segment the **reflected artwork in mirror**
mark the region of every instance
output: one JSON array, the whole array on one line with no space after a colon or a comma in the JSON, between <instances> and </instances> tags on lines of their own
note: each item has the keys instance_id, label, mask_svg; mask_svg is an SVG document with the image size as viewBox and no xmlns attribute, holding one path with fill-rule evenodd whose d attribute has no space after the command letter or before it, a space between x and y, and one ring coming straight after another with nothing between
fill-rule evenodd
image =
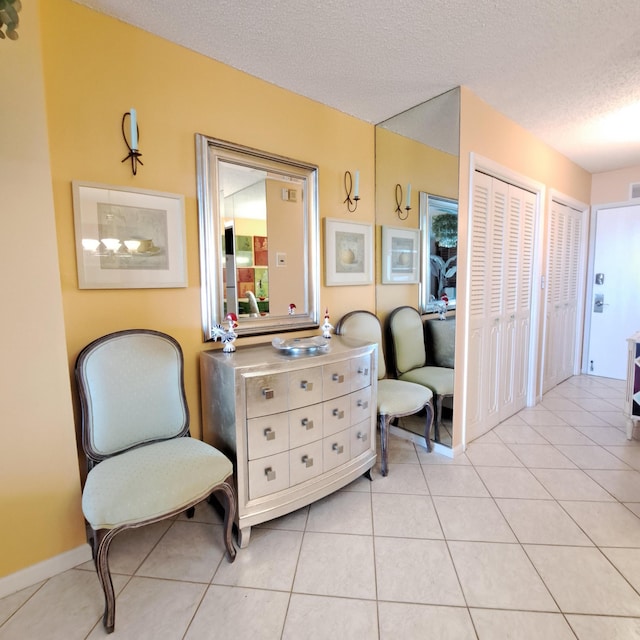
<instances>
[{"instance_id":1,"label":"reflected artwork in mirror","mask_svg":"<svg viewBox=\"0 0 640 640\"><path fill-rule=\"evenodd\" d=\"M443 298L447 300L446 308L453 310L456 306L457 247L458 241L458 204L457 200L431 195L420 191L420 226L422 259L421 268L420 308L423 313L432 313L440 310Z\"/></svg>"},{"instance_id":2,"label":"reflected artwork in mirror","mask_svg":"<svg viewBox=\"0 0 640 640\"><path fill-rule=\"evenodd\" d=\"M319 277L317 184L319 171L316 166L205 136L196 133L202 293L202 311L204 340L212 340L212 328L223 323L227 314L232 313L238 317L236 332L239 336L265 334L319 326L318 282Z\"/></svg>"}]
</instances>

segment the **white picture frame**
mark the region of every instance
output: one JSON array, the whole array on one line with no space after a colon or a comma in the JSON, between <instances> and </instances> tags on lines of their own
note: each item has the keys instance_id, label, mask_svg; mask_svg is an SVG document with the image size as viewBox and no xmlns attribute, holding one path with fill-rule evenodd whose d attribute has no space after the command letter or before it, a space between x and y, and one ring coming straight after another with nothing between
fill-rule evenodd
<instances>
[{"instance_id":1,"label":"white picture frame","mask_svg":"<svg viewBox=\"0 0 640 640\"><path fill-rule=\"evenodd\" d=\"M353 222L330 218L325 218L325 286L363 285L372 284L373 280L373 225L368 223Z\"/></svg>"},{"instance_id":2,"label":"white picture frame","mask_svg":"<svg viewBox=\"0 0 640 640\"><path fill-rule=\"evenodd\" d=\"M78 288L83 289L159 288L187 287L186 242L184 199L182 195L77 181L72 182L78 282Z\"/></svg>"},{"instance_id":3,"label":"white picture frame","mask_svg":"<svg viewBox=\"0 0 640 640\"><path fill-rule=\"evenodd\" d=\"M420 282L420 230L382 225L382 284L415 284Z\"/></svg>"}]
</instances>

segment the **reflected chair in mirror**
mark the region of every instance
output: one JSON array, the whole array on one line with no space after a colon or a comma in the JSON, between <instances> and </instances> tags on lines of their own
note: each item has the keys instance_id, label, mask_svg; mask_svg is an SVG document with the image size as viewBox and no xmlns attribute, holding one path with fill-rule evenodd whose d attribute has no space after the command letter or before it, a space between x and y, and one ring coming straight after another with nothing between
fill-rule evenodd
<instances>
[{"instance_id":1,"label":"reflected chair in mirror","mask_svg":"<svg viewBox=\"0 0 640 640\"><path fill-rule=\"evenodd\" d=\"M421 385L394 379L387 378L382 341L382 331L379 319L371 312L360 310L350 312L341 318L336 327L336 334L355 339L377 344L378 352L377 412L381 443L381 472L384 477L388 474L388 434L391 423L402 417L416 414L425 409L425 419L424 438L429 452L432 448L430 433L433 423L432 391Z\"/></svg>"},{"instance_id":2,"label":"reflected chair in mirror","mask_svg":"<svg viewBox=\"0 0 640 640\"><path fill-rule=\"evenodd\" d=\"M429 366L427 359L427 354L425 342L425 328L420 314L415 308L408 306L402 306L393 310L387 318L387 333L390 355L397 379L419 384L429 388L433 392L436 409L436 414L434 424L434 435L436 442L440 441L440 427L442 423L442 407L443 399L447 397L453 397L454 389L454 368L439 366Z\"/></svg>"},{"instance_id":3,"label":"reflected chair in mirror","mask_svg":"<svg viewBox=\"0 0 640 640\"><path fill-rule=\"evenodd\" d=\"M258 317L260 314L259 306L255 295L253 291L247 290L246 295L248 300L249 308L249 315L252 317Z\"/></svg>"},{"instance_id":4,"label":"reflected chair in mirror","mask_svg":"<svg viewBox=\"0 0 640 640\"><path fill-rule=\"evenodd\" d=\"M75 372L82 413L82 437L88 468L82 499L83 513L92 530L91 541L94 561L105 600L103 623L108 634L115 629L115 597L109 566L109 548L114 537L122 531L161 521L186 511L191 517L196 504L215 495L225 509L224 528L224 547L232 563L236 554L231 535L238 501L231 480L233 470L231 461L220 451L189 435L189 412L185 396L183 355L179 343L168 335L151 330L137 329L117 332L102 337L85 346L76 360Z\"/></svg>"}]
</instances>

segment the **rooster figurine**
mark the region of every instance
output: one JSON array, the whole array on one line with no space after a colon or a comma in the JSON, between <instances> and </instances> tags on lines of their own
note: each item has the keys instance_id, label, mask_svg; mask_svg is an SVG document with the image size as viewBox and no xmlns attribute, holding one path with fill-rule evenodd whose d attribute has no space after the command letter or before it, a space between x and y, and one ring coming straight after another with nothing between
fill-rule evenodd
<instances>
[{"instance_id":1,"label":"rooster figurine","mask_svg":"<svg viewBox=\"0 0 640 640\"><path fill-rule=\"evenodd\" d=\"M235 313L228 313L225 317L228 323L228 328L226 329L221 325L215 325L212 330L211 335L215 342L219 338L224 345L223 352L228 353L233 353L236 349L234 342L238 336L233 329L238 326L237 321L237 317Z\"/></svg>"},{"instance_id":2,"label":"rooster figurine","mask_svg":"<svg viewBox=\"0 0 640 640\"><path fill-rule=\"evenodd\" d=\"M322 336L326 339L331 339L331 331L334 327L330 322L330 317L328 312L328 308L325 308L324 323L320 326L323 332Z\"/></svg>"}]
</instances>

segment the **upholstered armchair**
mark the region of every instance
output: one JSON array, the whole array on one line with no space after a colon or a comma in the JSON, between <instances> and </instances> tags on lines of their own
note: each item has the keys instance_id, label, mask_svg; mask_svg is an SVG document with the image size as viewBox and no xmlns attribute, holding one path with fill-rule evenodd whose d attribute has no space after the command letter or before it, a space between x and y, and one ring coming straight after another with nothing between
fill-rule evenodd
<instances>
[{"instance_id":1,"label":"upholstered armchair","mask_svg":"<svg viewBox=\"0 0 640 640\"><path fill-rule=\"evenodd\" d=\"M419 312L412 307L402 306L393 310L387 320L388 341L396 377L400 380L411 382L425 386L433 392L436 410L434 433L436 442L440 439L439 434L442 418L442 404L444 398L453 397L454 389L454 369L449 366L439 366L428 363L425 339L425 328ZM433 324L441 323L443 327L434 329L430 326L430 335L437 336L432 346L433 351L432 358L439 357L441 361L453 364L453 354L449 351L454 347L448 336L454 324L450 321L433 320Z\"/></svg>"},{"instance_id":2,"label":"upholstered armchair","mask_svg":"<svg viewBox=\"0 0 640 640\"><path fill-rule=\"evenodd\" d=\"M115 627L115 596L109 568L109 547L115 536L123 530L153 523L193 509L196 504L214 494L220 497L225 510L224 543L230 561L234 561L236 553L231 537L236 508L236 495L230 480L233 472L231 461L221 452L199 440L189 437L189 415L183 383L183 355L179 344L169 335L147 330L128 330L110 334L96 340L84 348L77 358L75 371L82 412L83 447L87 458L88 472L82 496L83 513L91 528L93 557L105 598L104 627L109 634Z\"/></svg>"},{"instance_id":3,"label":"upholstered armchair","mask_svg":"<svg viewBox=\"0 0 640 640\"><path fill-rule=\"evenodd\" d=\"M384 477L388 474L388 433L391 422L400 417L416 414L422 410L426 409L424 436L428 450L432 450L431 437L430 433L433 422L432 392L423 386L411 382L387 378L382 341L382 329L377 316L367 311L353 311L341 318L336 327L336 334L377 344L378 348L378 365L377 410L381 444L381 472Z\"/></svg>"}]
</instances>

